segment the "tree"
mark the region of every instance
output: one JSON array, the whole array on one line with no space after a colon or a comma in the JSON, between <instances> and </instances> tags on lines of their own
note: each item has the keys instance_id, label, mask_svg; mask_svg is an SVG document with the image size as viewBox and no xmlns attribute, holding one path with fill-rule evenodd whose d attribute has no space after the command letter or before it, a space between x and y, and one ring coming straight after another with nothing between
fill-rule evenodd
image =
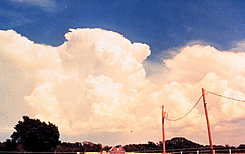
<instances>
[{"instance_id":1,"label":"tree","mask_svg":"<svg viewBox=\"0 0 245 154\"><path fill-rule=\"evenodd\" d=\"M31 119L27 116L23 116L23 121L19 121L17 125L14 128L15 130L11 136L12 140L18 143L18 144L22 144L24 149L28 151L49 151L57 146L59 142L59 138L60 134L59 135L58 127L51 123L46 124L45 122L42 122L38 119Z\"/></svg>"},{"instance_id":2,"label":"tree","mask_svg":"<svg viewBox=\"0 0 245 154\"><path fill-rule=\"evenodd\" d=\"M104 146L106 147L103 147L102 151L110 152L108 151L113 147L109 146Z\"/></svg>"},{"instance_id":3,"label":"tree","mask_svg":"<svg viewBox=\"0 0 245 154\"><path fill-rule=\"evenodd\" d=\"M8 139L7 139L5 143L5 150L8 151L15 151L16 150L16 146L18 146L15 144L17 143L12 140Z\"/></svg>"}]
</instances>

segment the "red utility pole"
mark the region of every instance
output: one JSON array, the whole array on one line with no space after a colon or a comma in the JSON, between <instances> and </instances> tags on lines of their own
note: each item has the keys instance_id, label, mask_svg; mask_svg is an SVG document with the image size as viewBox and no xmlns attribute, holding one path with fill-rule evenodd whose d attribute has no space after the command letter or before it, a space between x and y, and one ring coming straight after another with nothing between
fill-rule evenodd
<instances>
[{"instance_id":1,"label":"red utility pole","mask_svg":"<svg viewBox=\"0 0 245 154\"><path fill-rule=\"evenodd\" d=\"M205 92L203 88L202 89L202 93L204 106L206 118L208 131L209 139L210 146L211 150L211 154L214 154L213 149L213 145L212 141L211 132L209 121L207 109L207 104L205 98Z\"/></svg>"},{"instance_id":2,"label":"red utility pole","mask_svg":"<svg viewBox=\"0 0 245 154\"><path fill-rule=\"evenodd\" d=\"M165 147L165 136L164 123L164 117L165 119L164 114L164 105L162 105L162 130L163 140L163 144L162 142L163 146L163 154L167 153L166 152Z\"/></svg>"}]
</instances>

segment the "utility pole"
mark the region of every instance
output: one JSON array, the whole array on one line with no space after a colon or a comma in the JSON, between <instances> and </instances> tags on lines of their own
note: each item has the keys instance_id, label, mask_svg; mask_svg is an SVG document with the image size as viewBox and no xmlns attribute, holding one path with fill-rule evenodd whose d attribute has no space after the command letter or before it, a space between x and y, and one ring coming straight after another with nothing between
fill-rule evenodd
<instances>
[{"instance_id":1,"label":"utility pole","mask_svg":"<svg viewBox=\"0 0 245 154\"><path fill-rule=\"evenodd\" d=\"M165 119L164 110L164 105L162 105L162 130L163 140L162 145L163 143L163 154L167 153L166 152L165 147L165 136L164 123L164 117Z\"/></svg>"},{"instance_id":2,"label":"utility pole","mask_svg":"<svg viewBox=\"0 0 245 154\"><path fill-rule=\"evenodd\" d=\"M214 154L213 147L212 139L211 134L211 132L209 120L208 116L207 105L205 97L205 92L203 87L202 89L202 93L204 106L206 118L208 131L209 141L211 150L211 154Z\"/></svg>"}]
</instances>

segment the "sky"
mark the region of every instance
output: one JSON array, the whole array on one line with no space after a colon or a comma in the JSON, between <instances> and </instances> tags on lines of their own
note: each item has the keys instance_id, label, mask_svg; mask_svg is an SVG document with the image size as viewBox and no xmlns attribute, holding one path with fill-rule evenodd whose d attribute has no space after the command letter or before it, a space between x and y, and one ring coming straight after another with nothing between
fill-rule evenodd
<instances>
[{"instance_id":1,"label":"sky","mask_svg":"<svg viewBox=\"0 0 245 154\"><path fill-rule=\"evenodd\" d=\"M45 121L50 121L58 126L61 136L61 141L90 141L107 145L154 142L162 141L161 126L161 106L164 105L166 114L171 120L180 117L191 109L202 94L200 88L229 97L245 100L245 8L245 2L232 0L216 1L187 0L183 1L177 0L161 0L149 1L143 0L109 1L93 0L2 0L0 4L0 140L5 141L12 133L16 124L25 115ZM237 146L245 142L245 103L218 97L208 93L206 96L213 140L214 144L227 144ZM165 122L166 139L180 136L202 144L208 144L208 138L204 111L202 102L199 103L190 114L181 120Z\"/></svg>"}]
</instances>

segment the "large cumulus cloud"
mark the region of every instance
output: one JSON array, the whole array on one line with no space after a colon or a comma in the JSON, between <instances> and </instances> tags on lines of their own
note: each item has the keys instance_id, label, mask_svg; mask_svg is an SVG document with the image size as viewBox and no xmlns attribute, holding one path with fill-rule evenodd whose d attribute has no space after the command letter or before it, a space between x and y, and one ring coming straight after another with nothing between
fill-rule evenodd
<instances>
[{"instance_id":1,"label":"large cumulus cloud","mask_svg":"<svg viewBox=\"0 0 245 154\"><path fill-rule=\"evenodd\" d=\"M220 51L210 46L194 45L180 48L172 58L163 60L164 64L154 64L146 59L151 53L149 45L139 43L133 43L117 33L100 29L72 29L65 36L67 40L64 44L58 47L37 44L11 30L5 31L0 31L0 73L1 77L0 84L0 107L1 124L0 133L5 136L10 135L13 127L22 115L28 115L46 121L50 121L58 125L62 136L62 140L75 141L89 140L106 144L122 144L136 142L145 142L149 140L157 141L161 140L161 105L164 104L169 118L176 118L182 116L194 105L201 94L201 87L227 96L244 99L245 73L245 52ZM207 99L214 140L215 144L237 144L243 142L245 137L244 131L245 103L233 101L213 96L208 94ZM175 122L166 122L166 134L168 138L175 136L183 136L202 143L207 143L206 127L203 109L201 102L186 118ZM233 49L242 49L240 42L238 47Z\"/></svg>"}]
</instances>

